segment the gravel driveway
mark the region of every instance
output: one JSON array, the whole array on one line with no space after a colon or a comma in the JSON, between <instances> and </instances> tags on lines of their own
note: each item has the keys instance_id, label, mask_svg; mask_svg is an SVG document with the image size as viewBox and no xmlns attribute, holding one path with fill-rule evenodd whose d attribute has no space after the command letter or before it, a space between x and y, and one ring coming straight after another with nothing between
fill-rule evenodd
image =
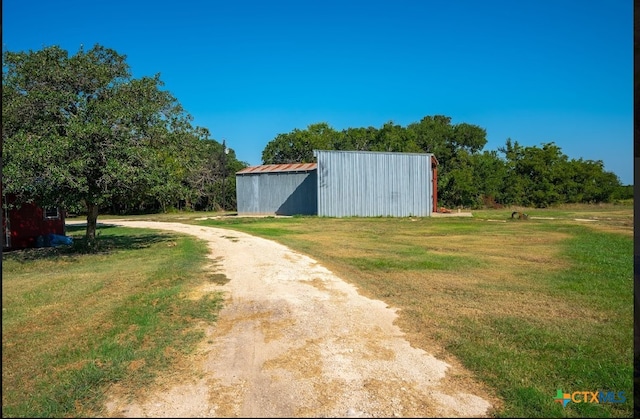
<instances>
[{"instance_id":1,"label":"gravel driveway","mask_svg":"<svg viewBox=\"0 0 640 419\"><path fill-rule=\"evenodd\" d=\"M480 417L488 415L491 404L487 399L468 393L470 386L461 379L444 380L455 372L451 366L420 349L412 348L394 322L397 313L383 302L366 298L358 294L357 290L312 259L275 242L230 230L175 223L110 220L105 223L128 227L160 229L193 235L208 242L211 250L212 269L227 276L229 282L224 285L204 284L197 293L221 291L225 294L225 304L216 323L209 326L197 352L186 366L158 380L156 384L132 398L114 388L106 406L109 417Z\"/></svg>"}]
</instances>

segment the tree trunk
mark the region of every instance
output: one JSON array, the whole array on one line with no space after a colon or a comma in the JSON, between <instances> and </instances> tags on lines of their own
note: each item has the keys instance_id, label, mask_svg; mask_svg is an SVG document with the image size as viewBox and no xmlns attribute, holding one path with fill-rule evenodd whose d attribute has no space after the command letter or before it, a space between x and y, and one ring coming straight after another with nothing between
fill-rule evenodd
<instances>
[{"instance_id":1,"label":"tree trunk","mask_svg":"<svg viewBox=\"0 0 640 419\"><path fill-rule=\"evenodd\" d=\"M87 220L86 233L85 237L88 245L92 246L95 241L97 221L99 208L97 204L89 203L87 202L86 204L88 212L87 213Z\"/></svg>"}]
</instances>

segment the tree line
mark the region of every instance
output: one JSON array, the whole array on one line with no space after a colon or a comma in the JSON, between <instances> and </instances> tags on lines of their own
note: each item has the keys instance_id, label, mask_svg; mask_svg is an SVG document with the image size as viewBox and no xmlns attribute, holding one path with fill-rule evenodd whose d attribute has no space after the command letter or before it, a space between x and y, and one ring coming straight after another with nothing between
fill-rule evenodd
<instances>
[{"instance_id":1,"label":"tree line","mask_svg":"<svg viewBox=\"0 0 640 419\"><path fill-rule=\"evenodd\" d=\"M544 143L539 146L523 146L509 138L499 150L482 150L486 144L486 130L478 126L465 123L453 124L447 115L424 116L420 121L403 126L388 121L380 128L348 128L338 132L324 122L309 125L305 130L295 129L289 133L281 134L267 144L262 154L263 163L270 164L314 161L313 149L432 153L438 161L438 201L441 206L471 208L505 206L547 207L554 204L611 202L620 199L629 199L633 197L632 185L622 186L616 174L604 170L603 162L599 160L569 159L554 142Z\"/></svg>"},{"instance_id":2,"label":"tree line","mask_svg":"<svg viewBox=\"0 0 640 419\"><path fill-rule=\"evenodd\" d=\"M2 187L3 205L7 205L5 197L11 194L18 204L36 200L42 206L62 206L69 211L87 214L87 241L94 241L98 215L104 213L122 214L164 212L171 210L236 210L235 173L246 166L225 143L212 139L208 129L192 125L192 118L169 91L163 90L160 76L133 78L125 56L97 44L89 50L80 49L74 56L56 45L37 51L17 52L3 51L2 128ZM538 147L525 147L509 139L498 151L484 151L486 132L483 128L466 123L452 124L450 117L435 114L405 127L389 122L380 127L353 128L337 131L324 122L278 135L266 145L261 156L264 164L314 162L313 150L355 150L433 153L438 161L439 205L473 207L492 205L517 205L542 207L558 203L603 202L634 197L632 187L621 185L616 175L605 170L601 161L568 159L553 142Z\"/></svg>"}]
</instances>

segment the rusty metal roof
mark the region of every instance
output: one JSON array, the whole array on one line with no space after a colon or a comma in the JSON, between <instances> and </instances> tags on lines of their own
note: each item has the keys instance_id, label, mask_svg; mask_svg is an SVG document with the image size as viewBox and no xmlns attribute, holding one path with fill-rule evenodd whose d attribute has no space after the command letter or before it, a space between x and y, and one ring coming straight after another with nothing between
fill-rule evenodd
<instances>
[{"instance_id":1,"label":"rusty metal roof","mask_svg":"<svg viewBox=\"0 0 640 419\"><path fill-rule=\"evenodd\" d=\"M317 163L294 163L290 164L274 164L254 166L248 167L241 170L235 174L251 174L264 173L287 172L306 172L318 169L317 168Z\"/></svg>"}]
</instances>

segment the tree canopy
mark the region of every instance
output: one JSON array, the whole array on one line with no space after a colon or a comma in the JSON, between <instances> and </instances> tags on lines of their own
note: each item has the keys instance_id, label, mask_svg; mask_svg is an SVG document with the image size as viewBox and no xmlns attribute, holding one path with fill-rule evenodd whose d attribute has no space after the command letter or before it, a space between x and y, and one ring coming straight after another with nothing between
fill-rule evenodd
<instances>
[{"instance_id":1,"label":"tree canopy","mask_svg":"<svg viewBox=\"0 0 640 419\"><path fill-rule=\"evenodd\" d=\"M124 56L111 49L98 45L86 51L82 47L73 57L56 45L37 51L3 53L3 96L2 101L3 131L3 192L15 194L22 202L37 199L40 203L71 208L83 202L87 212L87 240L92 241L95 237L96 223L100 207L113 202L121 202L142 197L170 198L182 192L181 180L190 169L192 147L206 135L206 131L194 129L190 123L191 118L171 94L161 89L163 85L158 74L152 77L133 78Z\"/></svg>"},{"instance_id":2,"label":"tree canopy","mask_svg":"<svg viewBox=\"0 0 640 419\"><path fill-rule=\"evenodd\" d=\"M486 205L515 205L544 207L558 203L580 203L609 202L615 197L629 196L629 191L623 188L615 174L605 171L602 161L577 160L568 158L555 143L550 142L537 146L524 147L510 139L499 150L484 150L486 143L486 130L478 126L466 123L452 124L450 117L442 115L424 116L419 122L409 124L405 127L389 121L379 128L370 127L348 128L338 132L324 122L309 125L306 130L295 129L292 133L280 134L265 147L262 155L264 164L314 162L313 149L407 152L431 153L438 159L438 193L440 205L452 207L460 206L475 207Z\"/></svg>"}]
</instances>

